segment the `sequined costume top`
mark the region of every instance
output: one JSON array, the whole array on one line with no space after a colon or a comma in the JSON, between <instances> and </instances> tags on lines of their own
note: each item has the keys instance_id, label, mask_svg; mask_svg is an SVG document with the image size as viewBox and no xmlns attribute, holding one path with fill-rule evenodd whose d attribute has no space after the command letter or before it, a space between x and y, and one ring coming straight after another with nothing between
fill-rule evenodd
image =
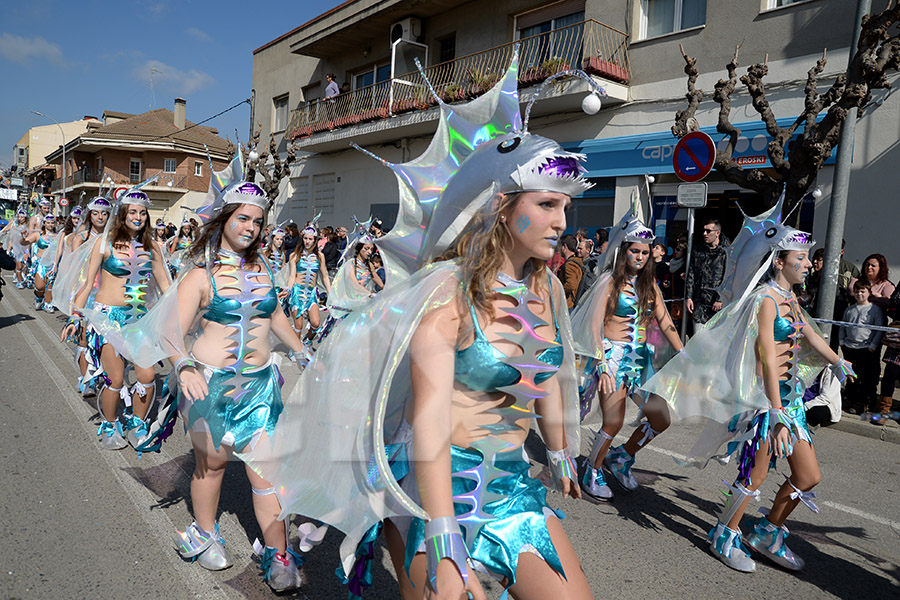
<instances>
[{"instance_id":1,"label":"sequined costume top","mask_svg":"<svg viewBox=\"0 0 900 600\"><path fill-rule=\"evenodd\" d=\"M366 263L357 256L355 259L355 273L357 282L363 287L367 289L371 288L372 275Z\"/></svg>"},{"instance_id":2,"label":"sequined costume top","mask_svg":"<svg viewBox=\"0 0 900 600\"><path fill-rule=\"evenodd\" d=\"M125 251L126 255L123 259L115 256L112 243L109 241L109 255L101 262L101 268L113 276L126 279L124 286L125 301L129 308L130 318L139 318L147 312L146 303L146 296L150 278L152 274L152 266L151 253L140 243L135 239L131 239Z\"/></svg>"},{"instance_id":3,"label":"sequined costume top","mask_svg":"<svg viewBox=\"0 0 900 600\"><path fill-rule=\"evenodd\" d=\"M296 275L295 284L309 288L315 288L320 264L317 252L309 252L311 253L302 254L298 257L296 265Z\"/></svg>"},{"instance_id":4,"label":"sequined costume top","mask_svg":"<svg viewBox=\"0 0 900 600\"><path fill-rule=\"evenodd\" d=\"M514 385L521 379L518 369L502 361L508 357L492 345L488 340L480 326L474 306L470 302L469 307L475 333L475 338L472 344L466 348L457 350L455 364L455 380L475 391L494 392L503 387ZM559 328L554 312L555 341L559 346L548 348L536 356L537 360L558 369L562 363L563 353ZM535 382L539 384L544 382L555 374L553 370L536 373ZM551 310L553 305L551 297Z\"/></svg>"},{"instance_id":5,"label":"sequined costume top","mask_svg":"<svg viewBox=\"0 0 900 600\"><path fill-rule=\"evenodd\" d=\"M273 250L268 258L268 260L273 270L274 271L278 271L284 266L285 262L285 255L283 251L277 250Z\"/></svg>"},{"instance_id":6,"label":"sequined costume top","mask_svg":"<svg viewBox=\"0 0 900 600\"><path fill-rule=\"evenodd\" d=\"M175 250L183 250L187 248L192 244L193 240L189 237L187 238L179 237L175 246Z\"/></svg>"}]
</instances>

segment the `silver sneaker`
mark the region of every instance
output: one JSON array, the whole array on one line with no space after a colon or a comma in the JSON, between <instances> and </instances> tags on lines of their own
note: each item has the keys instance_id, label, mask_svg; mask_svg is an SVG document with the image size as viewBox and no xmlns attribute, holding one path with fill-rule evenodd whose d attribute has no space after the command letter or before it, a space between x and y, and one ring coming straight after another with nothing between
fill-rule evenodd
<instances>
[{"instance_id":1,"label":"silver sneaker","mask_svg":"<svg viewBox=\"0 0 900 600\"><path fill-rule=\"evenodd\" d=\"M711 553L729 567L741 572L755 572L757 566L742 543L741 532L732 530L720 522L708 534Z\"/></svg>"},{"instance_id":2,"label":"silver sneaker","mask_svg":"<svg viewBox=\"0 0 900 600\"><path fill-rule=\"evenodd\" d=\"M295 556L290 550L282 554L273 547L266 546L259 556L263 579L274 592L281 592L299 588L302 584L302 580Z\"/></svg>"},{"instance_id":3,"label":"silver sneaker","mask_svg":"<svg viewBox=\"0 0 900 600\"><path fill-rule=\"evenodd\" d=\"M144 420L140 419L133 414L130 414L125 417L125 424L124 426L125 436L128 442L133 448L137 448L142 444L150 437L150 433L148 425Z\"/></svg>"},{"instance_id":4,"label":"silver sneaker","mask_svg":"<svg viewBox=\"0 0 900 600\"><path fill-rule=\"evenodd\" d=\"M585 471L580 481L581 487L584 492L594 498L602 500L612 500L613 494L605 479L601 469L593 469L587 458L584 463Z\"/></svg>"},{"instance_id":5,"label":"silver sneaker","mask_svg":"<svg viewBox=\"0 0 900 600\"><path fill-rule=\"evenodd\" d=\"M174 539L176 550L183 559L195 561L203 568L213 571L222 570L232 566L233 561L224 546L224 541L219 534L219 525L216 523L214 532L210 534L200 529L194 521L185 532L177 532L178 536Z\"/></svg>"},{"instance_id":6,"label":"silver sneaker","mask_svg":"<svg viewBox=\"0 0 900 600\"><path fill-rule=\"evenodd\" d=\"M109 450L120 450L128 445L122 434L121 424L117 421L111 422L104 420L101 423L97 431L97 434L103 447Z\"/></svg>"},{"instance_id":7,"label":"silver sneaker","mask_svg":"<svg viewBox=\"0 0 900 600\"><path fill-rule=\"evenodd\" d=\"M788 570L799 571L804 567L804 561L793 553L785 543L789 533L785 526L777 527L771 523L764 516L753 520L746 542L754 550L765 556L777 564Z\"/></svg>"},{"instance_id":8,"label":"silver sneaker","mask_svg":"<svg viewBox=\"0 0 900 600\"><path fill-rule=\"evenodd\" d=\"M624 488L629 491L634 491L639 485L631 471L635 458L627 453L622 446L614 448L610 448L603 462L618 483Z\"/></svg>"}]
</instances>

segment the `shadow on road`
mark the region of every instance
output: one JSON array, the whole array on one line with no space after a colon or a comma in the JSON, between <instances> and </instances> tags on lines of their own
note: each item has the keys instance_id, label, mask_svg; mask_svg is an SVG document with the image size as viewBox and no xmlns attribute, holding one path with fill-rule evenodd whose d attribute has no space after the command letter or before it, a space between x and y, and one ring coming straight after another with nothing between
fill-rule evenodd
<instances>
[{"instance_id":1,"label":"shadow on road","mask_svg":"<svg viewBox=\"0 0 900 600\"><path fill-rule=\"evenodd\" d=\"M35 319L33 316L25 314L17 314L6 317L0 317L0 329L18 324L19 322L28 321L32 321Z\"/></svg>"}]
</instances>

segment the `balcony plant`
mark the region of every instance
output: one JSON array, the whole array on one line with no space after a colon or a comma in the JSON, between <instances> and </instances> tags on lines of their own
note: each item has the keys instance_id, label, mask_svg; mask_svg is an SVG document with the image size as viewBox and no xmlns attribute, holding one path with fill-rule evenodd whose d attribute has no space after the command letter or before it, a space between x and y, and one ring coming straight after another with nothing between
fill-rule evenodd
<instances>
[{"instance_id":1,"label":"balcony plant","mask_svg":"<svg viewBox=\"0 0 900 600\"><path fill-rule=\"evenodd\" d=\"M446 103L452 103L452 102L464 100L466 95L464 89L455 83L451 83L445 86L441 94L442 100Z\"/></svg>"},{"instance_id":2,"label":"balcony plant","mask_svg":"<svg viewBox=\"0 0 900 600\"><path fill-rule=\"evenodd\" d=\"M562 71L569 70L570 66L564 59L556 57L545 60L541 65L541 69L544 74L544 78L548 77Z\"/></svg>"},{"instance_id":3,"label":"balcony plant","mask_svg":"<svg viewBox=\"0 0 900 600\"><path fill-rule=\"evenodd\" d=\"M630 74L627 68L619 64L619 60L616 56L609 60L603 59L599 56L585 57L583 61L583 69L590 74L597 75L615 81L626 83L630 80Z\"/></svg>"}]
</instances>

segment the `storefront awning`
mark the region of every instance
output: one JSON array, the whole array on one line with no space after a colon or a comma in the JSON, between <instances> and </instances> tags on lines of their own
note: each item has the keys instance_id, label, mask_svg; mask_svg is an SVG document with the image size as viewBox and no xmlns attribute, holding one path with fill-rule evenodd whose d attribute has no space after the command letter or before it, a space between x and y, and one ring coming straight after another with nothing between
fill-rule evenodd
<instances>
[{"instance_id":1,"label":"storefront awning","mask_svg":"<svg viewBox=\"0 0 900 600\"><path fill-rule=\"evenodd\" d=\"M587 177L608 177L674 173L672 154L678 140L668 130L660 132L610 138L593 139L561 144L567 150L586 154L587 160L584 165L588 172ZM772 138L766 131L765 124L759 121L734 124L742 131L733 155L740 165L749 168L772 168L767 152L767 147ZM726 135L717 132L715 127L704 127L702 131L709 134L718 147L724 148ZM797 118L787 118L776 121L780 127L789 127ZM825 164L829 165L835 162L835 150ZM794 136L801 134L805 126L801 124ZM816 119L817 124L825 117L823 113Z\"/></svg>"}]
</instances>

